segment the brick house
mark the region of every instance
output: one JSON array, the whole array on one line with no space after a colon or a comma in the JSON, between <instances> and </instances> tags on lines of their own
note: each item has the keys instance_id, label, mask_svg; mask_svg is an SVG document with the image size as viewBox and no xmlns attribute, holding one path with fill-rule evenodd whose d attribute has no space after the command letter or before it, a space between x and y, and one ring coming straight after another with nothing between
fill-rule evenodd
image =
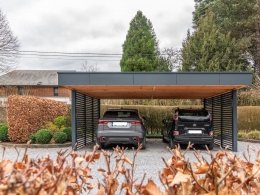
<instances>
[{"instance_id":1,"label":"brick house","mask_svg":"<svg viewBox=\"0 0 260 195\"><path fill-rule=\"evenodd\" d=\"M71 91L65 88L58 86L58 76L57 72L62 72L64 71L56 70L15 70L4 75L0 76L0 100L3 104L8 95L30 95L42 97L59 101L63 101L69 104L71 103Z\"/></svg>"}]
</instances>

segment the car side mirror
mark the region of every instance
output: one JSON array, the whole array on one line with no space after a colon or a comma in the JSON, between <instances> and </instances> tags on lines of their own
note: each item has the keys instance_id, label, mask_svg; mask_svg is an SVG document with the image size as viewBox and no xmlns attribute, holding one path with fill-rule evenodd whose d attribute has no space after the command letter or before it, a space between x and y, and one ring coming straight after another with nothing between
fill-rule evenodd
<instances>
[{"instance_id":1,"label":"car side mirror","mask_svg":"<svg viewBox=\"0 0 260 195\"><path fill-rule=\"evenodd\" d=\"M143 115L142 119L146 120L146 117L144 116Z\"/></svg>"}]
</instances>

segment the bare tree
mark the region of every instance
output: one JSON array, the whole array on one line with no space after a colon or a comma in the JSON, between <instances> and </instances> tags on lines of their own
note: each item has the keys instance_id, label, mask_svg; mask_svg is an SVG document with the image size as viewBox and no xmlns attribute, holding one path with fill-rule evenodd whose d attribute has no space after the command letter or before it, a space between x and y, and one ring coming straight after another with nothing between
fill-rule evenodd
<instances>
[{"instance_id":1,"label":"bare tree","mask_svg":"<svg viewBox=\"0 0 260 195\"><path fill-rule=\"evenodd\" d=\"M99 70L99 66L98 68L96 61L94 64L88 64L88 62L86 59L83 64L81 66L81 71L90 72L96 72Z\"/></svg>"},{"instance_id":2,"label":"bare tree","mask_svg":"<svg viewBox=\"0 0 260 195\"><path fill-rule=\"evenodd\" d=\"M14 36L12 31L9 26L9 24L6 18L1 9L0 10L0 75L2 75L15 69L18 61L19 56L19 52L20 44L16 36Z\"/></svg>"},{"instance_id":3,"label":"bare tree","mask_svg":"<svg viewBox=\"0 0 260 195\"><path fill-rule=\"evenodd\" d=\"M163 54L165 60L168 64L170 70L173 71L179 70L181 67L181 53L180 49L174 48L164 48L161 53Z\"/></svg>"}]
</instances>

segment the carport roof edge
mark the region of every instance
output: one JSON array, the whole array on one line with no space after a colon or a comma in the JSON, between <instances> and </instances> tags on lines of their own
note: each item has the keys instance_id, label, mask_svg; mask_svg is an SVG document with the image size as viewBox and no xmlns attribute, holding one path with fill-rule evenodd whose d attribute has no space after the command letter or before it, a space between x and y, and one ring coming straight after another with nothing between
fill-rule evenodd
<instances>
[{"instance_id":1,"label":"carport roof edge","mask_svg":"<svg viewBox=\"0 0 260 195\"><path fill-rule=\"evenodd\" d=\"M246 86L252 84L252 72L58 72L58 85L121 85L184 85L241 85Z\"/></svg>"},{"instance_id":2,"label":"carport roof edge","mask_svg":"<svg viewBox=\"0 0 260 195\"><path fill-rule=\"evenodd\" d=\"M103 99L186 99L184 98L193 99L206 98L210 97L233 90L239 89L252 84L252 72L58 72L58 85L98 98Z\"/></svg>"}]
</instances>

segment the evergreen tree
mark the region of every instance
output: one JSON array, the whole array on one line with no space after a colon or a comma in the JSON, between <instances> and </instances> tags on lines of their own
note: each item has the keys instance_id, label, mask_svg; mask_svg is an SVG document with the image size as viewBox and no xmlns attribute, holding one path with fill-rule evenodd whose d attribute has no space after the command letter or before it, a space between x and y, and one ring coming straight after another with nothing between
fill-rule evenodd
<instances>
[{"instance_id":1,"label":"evergreen tree","mask_svg":"<svg viewBox=\"0 0 260 195\"><path fill-rule=\"evenodd\" d=\"M133 71L166 71L170 70L165 68L167 65L165 61L160 58L159 44L156 37L151 21L146 18L141 11L138 11L135 17L130 21L130 27L126 36L126 40L122 46L123 52L122 58L120 62L121 70L122 72Z\"/></svg>"},{"instance_id":2,"label":"evergreen tree","mask_svg":"<svg viewBox=\"0 0 260 195\"><path fill-rule=\"evenodd\" d=\"M203 17L199 20L197 29L192 35L188 32L187 38L183 41L182 56L182 71L242 71L247 70L248 64L245 56L243 50L244 45L244 41L239 42L232 38L231 39L230 33L224 34L220 32L216 25L214 13L210 9L206 13L205 17Z\"/></svg>"},{"instance_id":3,"label":"evergreen tree","mask_svg":"<svg viewBox=\"0 0 260 195\"><path fill-rule=\"evenodd\" d=\"M226 34L230 33L231 38L235 38L239 42L243 41L246 46L243 48L245 53L249 54L248 57L248 61L254 62L254 70L260 71L260 39L259 37L260 31L259 27L260 23L260 15L259 4L258 0L199 0L195 0L195 10L193 13L193 26L196 30L198 26L198 22L201 17L205 17L205 14L208 9L211 9L215 14L215 20L217 28L221 33Z\"/></svg>"}]
</instances>

